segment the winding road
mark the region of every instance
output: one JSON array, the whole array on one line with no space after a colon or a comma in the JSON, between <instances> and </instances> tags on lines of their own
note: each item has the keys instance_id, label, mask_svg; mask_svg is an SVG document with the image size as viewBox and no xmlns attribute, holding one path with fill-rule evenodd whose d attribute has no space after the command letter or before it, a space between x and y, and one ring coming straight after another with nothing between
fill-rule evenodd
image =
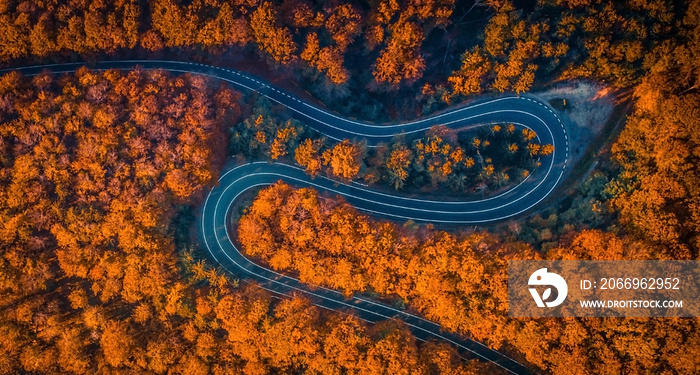
<instances>
[{"instance_id":1,"label":"winding road","mask_svg":"<svg viewBox=\"0 0 700 375\"><path fill-rule=\"evenodd\" d=\"M330 310L351 311L363 320L374 322L394 318L402 318L419 340L440 339L452 343L469 357L491 362L512 374L531 374L532 370L515 360L476 341L443 331L439 325L405 311L362 297L347 298L340 293L326 288L312 288L295 279L262 267L248 260L234 244L229 221L231 208L238 197L246 191L282 180L297 186L310 186L322 192L343 196L346 201L363 211L390 219L453 224L475 224L500 221L523 214L545 199L558 185L564 174L569 156L568 136L561 120L548 105L528 96L505 96L478 100L465 107L457 108L431 117L398 124L372 124L344 118L307 103L255 77L230 69L189 62L150 60L101 61L88 66L94 69L160 69L172 72L196 74L224 81L239 89L259 92L274 102L284 105L309 126L332 139L364 139L370 147L391 140L396 133L419 135L431 126L442 125L457 129L497 123L511 123L536 131L541 143L554 145L554 152L541 160L542 165L520 184L498 195L484 199L461 201L443 201L412 198L379 192L357 183L345 184L319 176L313 179L297 166L280 163L260 162L229 166L221 174L218 185L211 190L202 209L200 231L202 241L215 260L230 272L242 273L260 283L263 288L282 295L297 293L309 296L316 305ZM26 75L34 75L47 70L54 73L73 72L85 63L68 63L15 68Z\"/></svg>"}]
</instances>

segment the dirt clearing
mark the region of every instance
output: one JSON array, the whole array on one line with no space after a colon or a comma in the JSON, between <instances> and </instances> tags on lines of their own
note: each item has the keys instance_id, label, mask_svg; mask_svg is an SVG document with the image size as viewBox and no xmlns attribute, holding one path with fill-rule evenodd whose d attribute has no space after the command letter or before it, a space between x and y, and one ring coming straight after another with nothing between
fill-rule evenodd
<instances>
[{"instance_id":1,"label":"dirt clearing","mask_svg":"<svg viewBox=\"0 0 700 375\"><path fill-rule=\"evenodd\" d=\"M599 135L612 114L615 103L613 90L601 84L591 82L575 81L571 82L560 83L545 91L529 93L541 100L550 104L556 111L566 126L570 142L571 161L575 163L579 161L590 142Z\"/></svg>"}]
</instances>

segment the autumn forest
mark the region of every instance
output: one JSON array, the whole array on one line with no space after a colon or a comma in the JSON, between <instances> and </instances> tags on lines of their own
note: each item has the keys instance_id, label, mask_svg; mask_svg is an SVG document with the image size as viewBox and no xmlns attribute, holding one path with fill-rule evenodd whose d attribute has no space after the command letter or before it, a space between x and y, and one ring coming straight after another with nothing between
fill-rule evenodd
<instances>
[{"instance_id":1,"label":"autumn forest","mask_svg":"<svg viewBox=\"0 0 700 375\"><path fill-rule=\"evenodd\" d=\"M561 150L543 134L517 122L499 121L462 128L440 123L422 132L400 132L378 143L361 136L335 137L323 133L279 100L264 95L270 87L280 87L294 101L327 110L333 116L374 124L407 123L505 95L539 98L582 83L596 88L588 103L606 95L611 113L582 131L583 105L555 93L541 100L566 121L575 153L557 188L529 211L485 225L457 225L387 217L358 209L340 195L322 192L297 180L250 188L228 207L225 230L242 254L255 264L299 280L311 290L334 289L346 297L359 296L436 322L442 331L473 340L523 363L530 372L548 374L696 374L700 372L700 321L696 318L509 318L506 265L512 259L652 260L661 259L698 260L700 251L700 128L700 0L361 0L40 0L0 0L0 374L507 374L503 367L468 354L444 340L423 340L400 318L370 323L351 309L328 310L304 293L275 294L245 272L221 265L202 238L202 208L225 172L250 162L291 165L311 181L378 191L386 196L454 200L498 197L542 174L546 161ZM248 89L212 75L126 64L124 69L97 69L98 61L176 61L217 66L259 78L259 86ZM80 68L55 68L79 61Z\"/></svg>"}]
</instances>

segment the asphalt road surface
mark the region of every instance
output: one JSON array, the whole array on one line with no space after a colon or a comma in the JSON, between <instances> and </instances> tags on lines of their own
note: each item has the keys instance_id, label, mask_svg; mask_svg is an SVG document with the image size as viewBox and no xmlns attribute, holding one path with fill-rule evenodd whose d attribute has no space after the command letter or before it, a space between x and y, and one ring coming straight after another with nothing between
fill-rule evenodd
<instances>
[{"instance_id":1,"label":"asphalt road surface","mask_svg":"<svg viewBox=\"0 0 700 375\"><path fill-rule=\"evenodd\" d=\"M390 219L465 225L501 221L527 212L547 197L556 187L564 174L569 154L568 136L560 119L548 105L528 96L507 95L477 100L467 106L453 109L437 115L413 121L396 124L374 124L344 118L305 102L259 79L234 70L188 62L149 60L100 61L86 66L95 69L160 69L172 72L196 74L228 82L234 87L246 91L255 91L288 108L295 116L314 129L333 139L364 139L370 147L382 142L389 142L395 134L404 133L408 137L418 136L434 125L444 125L451 128L460 129L496 124L515 124L535 131L541 143L554 145L554 154L541 158L541 166L531 173L523 182L496 196L465 201L419 199L379 192L358 183L341 183L319 176L312 179L299 167L282 163L258 162L241 165L230 164L221 175L218 184L210 192L202 209L200 232L203 243L216 261L229 271L256 280L264 288L281 295L301 294L310 297L313 303L323 308L352 313L365 321L374 322L394 318L402 319L420 340L444 340L456 346L467 357L491 362L512 374L532 374L532 370L519 362L474 340L443 331L439 325L405 311L362 297L347 298L340 293L326 288L310 288L298 280L260 266L248 260L234 244L229 220L231 207L239 196L250 189L268 185L282 180L297 186L310 186L321 192L343 196L346 201L365 212ZM34 75L44 71L56 73L73 72L85 63L68 63L14 68L26 75Z\"/></svg>"}]
</instances>

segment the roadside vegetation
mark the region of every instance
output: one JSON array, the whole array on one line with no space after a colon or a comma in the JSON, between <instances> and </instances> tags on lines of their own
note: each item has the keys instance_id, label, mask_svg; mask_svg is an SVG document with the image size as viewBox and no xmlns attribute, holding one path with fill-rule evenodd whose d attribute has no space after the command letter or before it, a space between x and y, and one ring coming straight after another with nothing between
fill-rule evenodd
<instances>
[{"instance_id":1,"label":"roadside vegetation","mask_svg":"<svg viewBox=\"0 0 700 375\"><path fill-rule=\"evenodd\" d=\"M482 231L453 234L409 223L402 226L390 222L374 220L360 213L339 198L322 197L311 188L294 189L282 182L261 191L237 225L238 239L247 255L276 270L290 272L306 283L333 288L350 295L357 293L375 294L389 301L396 300L409 309L437 322L446 329L467 335L498 349L509 348L521 353L527 361L553 374L559 374L616 373L657 373L668 371L679 374L690 374L694 372L688 365L696 362L694 349L700 344L697 319L555 318L525 319L508 317L507 264L511 259L542 259L631 260L666 259L673 248L654 246L632 237L591 229L568 233L568 239L541 252L525 242Z\"/></svg>"},{"instance_id":2,"label":"roadside vegetation","mask_svg":"<svg viewBox=\"0 0 700 375\"><path fill-rule=\"evenodd\" d=\"M52 0L40 2L3 2L0 10L0 61L31 62L48 59L58 61L81 56L89 61L103 57L172 57L254 69L256 65L268 66L269 71L257 70L271 79L282 77L300 83L289 87L303 95L305 89L329 107L346 115L371 120L386 120L390 118L411 118L437 110L471 95L487 92L524 92L536 85L563 79L584 77L604 81L618 87L630 87L640 82L647 53L679 33L688 3L657 0L593 1L550 0L524 3L528 9L517 9L510 0L480 0L474 2L399 0L380 0L372 3L299 0L268 1L220 0L89 1L65 3Z\"/></svg>"},{"instance_id":3,"label":"roadside vegetation","mask_svg":"<svg viewBox=\"0 0 700 375\"><path fill-rule=\"evenodd\" d=\"M506 259L697 259L700 252L700 143L697 130L700 126L700 2L696 0L547 0L524 2L520 10L509 0L488 0L472 2L401 0L363 2L208 0L0 1L0 60L4 67L107 58L170 58L213 63L250 71L311 101L318 100L343 115L374 121L416 118L484 94L520 93L558 81L583 78L605 83L635 103L618 139L598 152L599 161L579 185L529 217L484 229L468 228L450 233L428 226L377 221L359 213L340 200L280 184L262 190L236 228L247 253L271 267L297 274L305 281L353 293L370 293L402 304L451 329L515 354L548 372L559 374L653 373L694 375L700 365L698 319L508 319L504 267ZM498 374L493 365L464 360L447 344L418 342L400 321L368 325L355 317L321 310L302 298L279 299L207 264L194 239L193 216L229 154L240 161L266 159L298 163L310 174L357 181L410 194L452 190L456 195L489 193L518 182L537 167L537 158L552 152L533 135L505 124L457 134L437 126L421 139L401 137L374 150L354 140L330 142L260 98L241 94L200 77L155 71L99 72L82 69L74 74L24 77L14 71L0 76L0 311L0 373L107 373L258 374L281 373Z\"/></svg>"},{"instance_id":4,"label":"roadside vegetation","mask_svg":"<svg viewBox=\"0 0 700 375\"><path fill-rule=\"evenodd\" d=\"M535 132L513 124L487 125L471 131L452 130L444 126L436 126L429 130L421 137L408 140L406 136L398 134L390 143L369 147L362 141L344 140L340 142L327 139L298 120L277 114L267 99L254 94L248 97L250 115L240 122L230 127L229 152L242 160L266 159L298 163L311 177L322 173L326 176L343 181L358 181L375 186L410 192L443 192L436 195L447 196L446 191L461 196L472 194L484 195L512 185L528 177L530 173L541 165L540 157L551 155L554 149L551 144L541 144Z\"/></svg>"}]
</instances>

